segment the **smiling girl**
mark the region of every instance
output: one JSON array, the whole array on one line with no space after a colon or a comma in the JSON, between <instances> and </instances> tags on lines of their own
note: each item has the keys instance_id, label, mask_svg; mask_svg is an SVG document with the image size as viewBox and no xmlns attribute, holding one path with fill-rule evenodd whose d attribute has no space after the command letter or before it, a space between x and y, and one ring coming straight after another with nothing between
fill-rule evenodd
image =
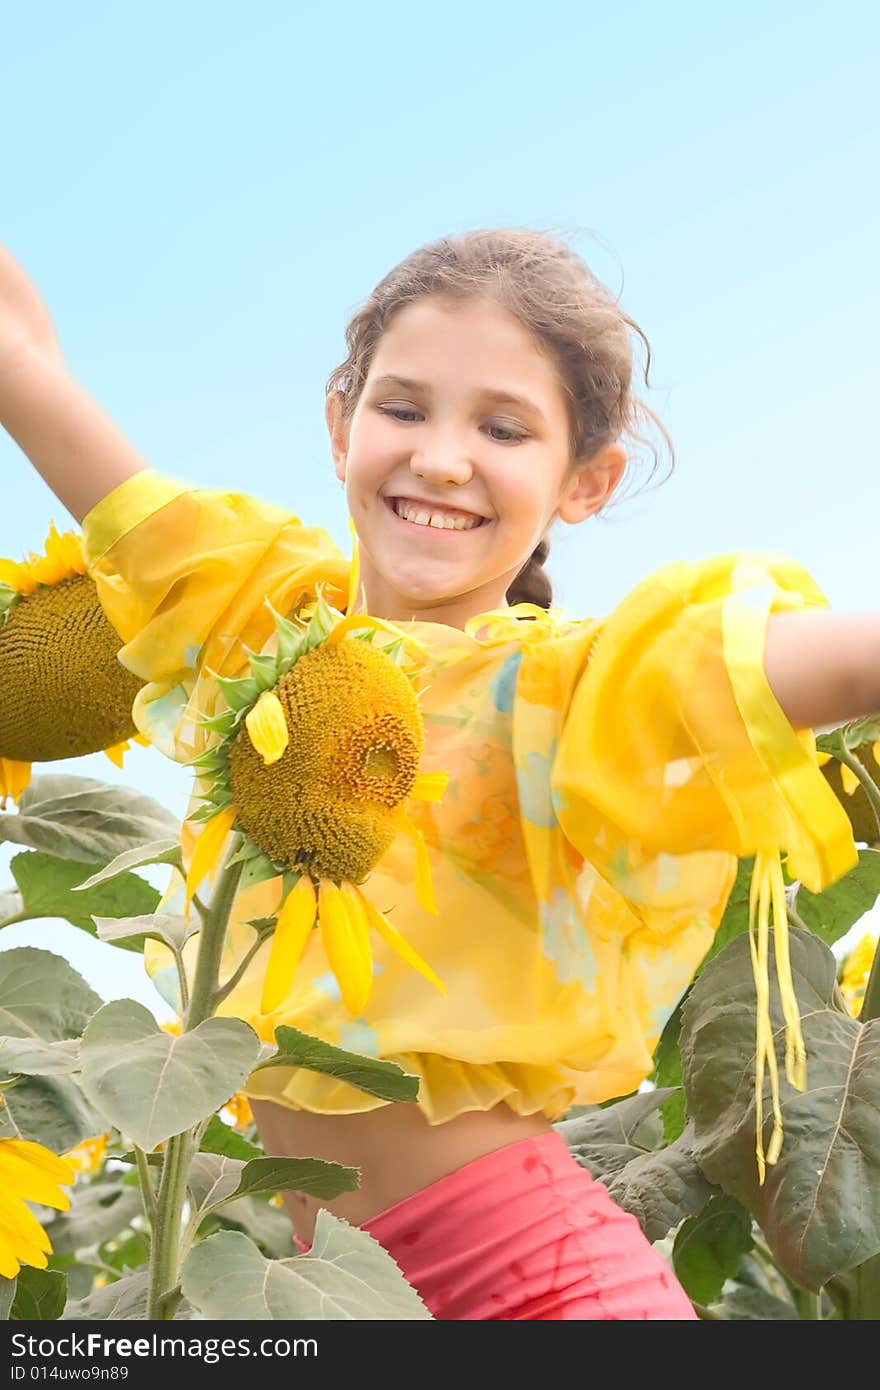
<instances>
[{"instance_id":1,"label":"smiling girl","mask_svg":"<svg viewBox=\"0 0 880 1390\"><path fill-rule=\"evenodd\" d=\"M603 508L619 485L646 412L632 392L634 324L569 247L542 232L503 229L451 236L416 251L383 279L347 326L347 358L329 377L326 410L332 453L358 536L365 612L403 625L428 651L424 769L450 774L446 796L419 809L440 913L430 918L416 901L410 857L392 848L363 887L444 981L444 995L380 944L370 1000L354 1019L327 980L327 959L314 932L289 993L268 1022L293 1024L339 1045L393 1060L420 1079L417 1105L385 1103L327 1075L267 1069L255 1074L248 1092L267 1154L311 1154L361 1168L360 1189L327 1204L297 1193L285 1198L302 1249L311 1241L319 1205L366 1229L390 1252L438 1319L691 1319L694 1310L667 1265L604 1188L575 1162L555 1124L570 1108L632 1093L650 1073L659 1033L713 940L741 855L758 855L765 888L779 883L779 855L816 892L855 862L850 826L818 769L811 729L880 709L880 622L823 613L824 598L804 571L780 557L744 554L669 566L642 582L608 618L570 620L554 610L542 562L553 523L578 524ZM266 598L283 612L322 581L344 594L347 566L327 535L247 496L192 488L152 472L62 367L48 317L28 279L8 257L0 265L0 419L83 527L88 565L122 644L119 660L148 684L134 706L139 729L164 751L184 759L192 749L187 707L212 642L240 638L252 647ZM260 1025L260 955L222 1010ZM235 906L224 973L241 958L236 933L255 911L246 891Z\"/></svg>"}]
</instances>

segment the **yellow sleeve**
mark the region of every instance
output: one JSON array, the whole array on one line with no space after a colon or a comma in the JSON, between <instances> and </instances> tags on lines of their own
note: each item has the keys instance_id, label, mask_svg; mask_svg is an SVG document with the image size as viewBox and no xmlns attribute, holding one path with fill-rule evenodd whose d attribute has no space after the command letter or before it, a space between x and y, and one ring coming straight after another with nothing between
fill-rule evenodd
<instances>
[{"instance_id":1,"label":"yellow sleeve","mask_svg":"<svg viewBox=\"0 0 880 1390\"><path fill-rule=\"evenodd\" d=\"M259 652L273 631L273 620L266 602L285 615L300 598L313 595L316 583L325 584L330 603L344 607L349 566L325 530L303 526L293 514L245 495L190 487L146 469L122 483L89 512L83 523L84 553L105 613L123 642L118 659L145 682L132 711L139 730L165 753L184 762L197 746L193 716L210 712L217 688L206 674L236 675L246 663L246 648Z\"/></svg>"},{"instance_id":2,"label":"yellow sleeve","mask_svg":"<svg viewBox=\"0 0 880 1390\"><path fill-rule=\"evenodd\" d=\"M614 841L629 845L624 877L661 855L679 855L701 850L723 850L739 857L774 850L787 854L790 872L816 893L853 866L857 856L848 818L819 770L812 732L794 730L772 693L763 668L766 625L771 612L827 605L825 598L809 576L792 561L773 556L734 553L704 562L666 566L637 586L605 622L572 694L551 775L557 818L568 840L591 862L607 858L603 848ZM634 895L650 907L650 884L646 877Z\"/></svg>"}]
</instances>

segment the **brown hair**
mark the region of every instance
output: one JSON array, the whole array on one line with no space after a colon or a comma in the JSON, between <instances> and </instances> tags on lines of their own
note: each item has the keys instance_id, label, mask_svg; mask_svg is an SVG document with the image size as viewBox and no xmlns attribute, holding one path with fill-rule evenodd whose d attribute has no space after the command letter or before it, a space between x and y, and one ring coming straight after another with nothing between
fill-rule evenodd
<instances>
[{"instance_id":1,"label":"brown hair","mask_svg":"<svg viewBox=\"0 0 880 1390\"><path fill-rule=\"evenodd\" d=\"M488 297L514 315L531 332L539 347L555 361L568 401L573 461L586 462L602 447L623 437L648 448L657 467L658 448L639 428L646 422L659 433L673 458L671 442L658 418L632 393L633 336L641 343L645 357L643 375L647 387L651 356L650 344L638 324L621 310L616 299L566 243L552 234L528 229L473 230L445 237L416 250L390 271L352 317L346 329L347 357L329 376L326 393L340 392L343 419L352 418L380 338L394 315L407 305L430 296L460 301ZM552 587L543 566L550 546L546 538L541 541L507 590L508 603L529 602L548 608L552 601Z\"/></svg>"}]
</instances>

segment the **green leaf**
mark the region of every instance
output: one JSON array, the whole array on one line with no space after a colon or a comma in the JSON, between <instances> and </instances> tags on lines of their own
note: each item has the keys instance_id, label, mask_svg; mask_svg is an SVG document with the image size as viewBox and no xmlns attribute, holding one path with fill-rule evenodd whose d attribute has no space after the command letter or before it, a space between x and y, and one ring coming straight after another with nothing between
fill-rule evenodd
<instances>
[{"instance_id":1,"label":"green leaf","mask_svg":"<svg viewBox=\"0 0 880 1390\"><path fill-rule=\"evenodd\" d=\"M161 839L125 852L119 855L108 864L78 886L75 891L81 892L137 868L157 864L174 864L178 869L182 869L182 853L179 841L168 836Z\"/></svg>"},{"instance_id":2,"label":"green leaf","mask_svg":"<svg viewBox=\"0 0 880 1390\"><path fill-rule=\"evenodd\" d=\"M691 1300L707 1305L720 1298L725 1281L736 1277L742 1256L753 1247L751 1215L734 1197L714 1195L700 1213L685 1220L676 1235L673 1248L673 1264L677 1276Z\"/></svg>"},{"instance_id":3,"label":"green leaf","mask_svg":"<svg viewBox=\"0 0 880 1390\"><path fill-rule=\"evenodd\" d=\"M260 1157L246 1163L216 1154L200 1153L193 1160L188 1179L188 1185L196 1206L205 1213L230 1200L245 1196L272 1195L278 1192L293 1190L302 1191L329 1201L346 1192L356 1190L359 1184L358 1170L315 1158Z\"/></svg>"},{"instance_id":4,"label":"green leaf","mask_svg":"<svg viewBox=\"0 0 880 1390\"><path fill-rule=\"evenodd\" d=\"M0 841L9 841L83 863L106 864L125 851L141 847L160 838L179 838L179 823L173 815L151 798L130 788L107 784L95 779L59 774L36 776L22 795L18 814L0 815Z\"/></svg>"},{"instance_id":5,"label":"green leaf","mask_svg":"<svg viewBox=\"0 0 880 1390\"><path fill-rule=\"evenodd\" d=\"M262 1149L222 1121L219 1116L213 1115L201 1139L200 1152L222 1155L246 1161L262 1156Z\"/></svg>"},{"instance_id":6,"label":"green leaf","mask_svg":"<svg viewBox=\"0 0 880 1390\"><path fill-rule=\"evenodd\" d=\"M21 893L23 911L36 918L61 918L92 935L96 934L92 915L114 918L152 913L160 900L159 892L134 873L116 875L112 881L84 891L73 891L94 873L94 864L82 864L38 851L16 854L9 865ZM143 946L127 940L117 943L131 950L140 950Z\"/></svg>"},{"instance_id":7,"label":"green leaf","mask_svg":"<svg viewBox=\"0 0 880 1390\"><path fill-rule=\"evenodd\" d=\"M79 1037L89 1018L103 1004L100 998L66 960L50 952L31 947L19 947L0 952L0 1035L40 1038L49 1041Z\"/></svg>"},{"instance_id":8,"label":"green leaf","mask_svg":"<svg viewBox=\"0 0 880 1390\"><path fill-rule=\"evenodd\" d=\"M47 1228L56 1256L96 1249L105 1242L117 1238L130 1227L132 1221L142 1214L141 1198L137 1189L123 1185L118 1174L109 1174L87 1183L78 1182L74 1189L71 1210L58 1214Z\"/></svg>"},{"instance_id":9,"label":"green leaf","mask_svg":"<svg viewBox=\"0 0 880 1390\"><path fill-rule=\"evenodd\" d=\"M681 1048L688 1113L694 1124L694 1154L707 1178L747 1206L762 1228L777 1262L803 1287L816 1291L832 1277L880 1253L880 1021L862 1024L834 1007L837 963L831 951L812 933L790 930L792 968L807 1054L808 1089L799 1093L786 1082L781 1057L784 1028L771 947L771 1017L780 1070L780 1089L785 1135L779 1162L768 1169L764 1186L759 1186L755 1155L754 1063L755 1047L755 996L748 940L739 937L700 975L683 1008ZM765 1145L770 1133L770 1079L764 1089Z\"/></svg>"},{"instance_id":10,"label":"green leaf","mask_svg":"<svg viewBox=\"0 0 880 1390\"><path fill-rule=\"evenodd\" d=\"M16 1278L10 1279L0 1275L0 1320L8 1320L15 1295L16 1287Z\"/></svg>"},{"instance_id":11,"label":"green leaf","mask_svg":"<svg viewBox=\"0 0 880 1390\"><path fill-rule=\"evenodd\" d=\"M78 1086L64 1077L36 1076L22 1076L3 1089L4 1104L0 1109L0 1138L16 1137L39 1143L60 1155L84 1140L102 1134L105 1125L83 1096Z\"/></svg>"},{"instance_id":12,"label":"green leaf","mask_svg":"<svg viewBox=\"0 0 880 1390\"><path fill-rule=\"evenodd\" d=\"M418 1093L418 1077L408 1074L394 1063L361 1055L338 1048L291 1027L281 1026L276 1029L275 1038L279 1051L258 1065L255 1071L271 1067L302 1067L308 1070L336 1077L365 1092L392 1101L414 1101Z\"/></svg>"},{"instance_id":13,"label":"green leaf","mask_svg":"<svg viewBox=\"0 0 880 1390\"><path fill-rule=\"evenodd\" d=\"M686 1117L683 1091L681 1087L682 1073L679 1039L681 1012L681 1001L667 1021L654 1053L654 1066L651 1079L655 1086L662 1088L673 1088L673 1092L661 1107L664 1140L671 1144L683 1131Z\"/></svg>"},{"instance_id":14,"label":"green leaf","mask_svg":"<svg viewBox=\"0 0 880 1390\"><path fill-rule=\"evenodd\" d=\"M45 1043L41 1038L0 1037L0 1076L21 1074L62 1076L77 1071L79 1064L79 1041L71 1039Z\"/></svg>"},{"instance_id":15,"label":"green leaf","mask_svg":"<svg viewBox=\"0 0 880 1390\"><path fill-rule=\"evenodd\" d=\"M182 1285L186 1298L208 1319L263 1320L429 1320L430 1314L414 1289L407 1284L394 1261L366 1232L349 1226L320 1209L311 1252L283 1260L266 1260L247 1237L233 1232L217 1233L193 1247L184 1265Z\"/></svg>"},{"instance_id":16,"label":"green leaf","mask_svg":"<svg viewBox=\"0 0 880 1390\"><path fill-rule=\"evenodd\" d=\"M727 901L724 914L713 939L712 945L700 965L696 977L706 968L707 964L717 956L731 941L748 932L749 922L749 898L751 877L754 865L754 857L749 857L738 860L736 877Z\"/></svg>"},{"instance_id":17,"label":"green leaf","mask_svg":"<svg viewBox=\"0 0 880 1390\"><path fill-rule=\"evenodd\" d=\"M132 917L114 918L94 917L97 933L101 940L113 944L122 944L129 940L142 941L146 937L164 942L178 952L190 937L198 933L200 926L198 921L187 922L181 915L157 913Z\"/></svg>"},{"instance_id":18,"label":"green leaf","mask_svg":"<svg viewBox=\"0 0 880 1390\"><path fill-rule=\"evenodd\" d=\"M859 852L859 863L849 872L820 894L814 895L801 885L796 889L795 910L805 925L830 946L844 935L874 906L880 892L880 850L864 849Z\"/></svg>"},{"instance_id":19,"label":"green leaf","mask_svg":"<svg viewBox=\"0 0 880 1390\"><path fill-rule=\"evenodd\" d=\"M657 1148L662 1141L662 1130L658 1110L672 1092L672 1088L659 1088L648 1092L640 1093L606 1108L597 1107L576 1118L557 1123L554 1127L563 1137L579 1163L588 1169L596 1180L605 1183L633 1159Z\"/></svg>"},{"instance_id":20,"label":"green leaf","mask_svg":"<svg viewBox=\"0 0 880 1390\"><path fill-rule=\"evenodd\" d=\"M69 1302L61 1320L92 1321L97 1322L134 1320L147 1321L149 1286L148 1272L137 1272L97 1290L82 1300ZM193 1320L194 1310L184 1299L174 1314L174 1321Z\"/></svg>"},{"instance_id":21,"label":"green leaf","mask_svg":"<svg viewBox=\"0 0 880 1390\"><path fill-rule=\"evenodd\" d=\"M246 1196L230 1201L207 1215L200 1228L200 1236L205 1237L218 1229L239 1231L253 1241L268 1259L287 1258L295 1253L291 1223L285 1212L262 1198Z\"/></svg>"},{"instance_id":22,"label":"green leaf","mask_svg":"<svg viewBox=\"0 0 880 1390\"><path fill-rule=\"evenodd\" d=\"M60 1319L67 1297L67 1279L62 1272L26 1266L22 1266L17 1279L17 1286L10 1316L12 1320L35 1321Z\"/></svg>"},{"instance_id":23,"label":"green leaf","mask_svg":"<svg viewBox=\"0 0 880 1390\"><path fill-rule=\"evenodd\" d=\"M239 892L254 885L278 876L279 870L269 858L261 851L247 859L239 881Z\"/></svg>"},{"instance_id":24,"label":"green leaf","mask_svg":"<svg viewBox=\"0 0 880 1390\"><path fill-rule=\"evenodd\" d=\"M81 1057L83 1091L106 1120L144 1149L153 1149L161 1141L185 1130L214 1113L246 1080L259 1054L260 1044L255 1032L241 1020L211 1018L178 1038L160 1029L149 1010L129 999L109 1003L92 1018L83 1034Z\"/></svg>"}]
</instances>

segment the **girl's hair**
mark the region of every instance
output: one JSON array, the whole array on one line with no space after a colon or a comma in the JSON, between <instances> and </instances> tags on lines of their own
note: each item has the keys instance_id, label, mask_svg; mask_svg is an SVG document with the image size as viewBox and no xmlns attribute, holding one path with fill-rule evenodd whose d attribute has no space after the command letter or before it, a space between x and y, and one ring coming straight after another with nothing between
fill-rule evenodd
<instances>
[{"instance_id":1,"label":"girl's hair","mask_svg":"<svg viewBox=\"0 0 880 1390\"><path fill-rule=\"evenodd\" d=\"M556 364L568 403L573 461L587 462L600 448L623 437L647 447L653 458L652 477L659 461L657 445L639 430L646 422L659 433L672 455L672 445L659 419L632 393L633 337L639 340L645 355L643 375L647 387L651 358L650 344L637 323L623 312L611 292L596 278L579 255L553 234L529 229L473 230L445 237L416 250L390 271L353 316L346 329L347 358L329 376L326 393L340 392L343 419L350 419L363 389L377 345L393 317L407 305L429 297L463 301L489 298L515 316ZM543 567L550 546L545 538L535 549L507 591L508 603L528 601L549 609L552 599L551 584Z\"/></svg>"}]
</instances>

